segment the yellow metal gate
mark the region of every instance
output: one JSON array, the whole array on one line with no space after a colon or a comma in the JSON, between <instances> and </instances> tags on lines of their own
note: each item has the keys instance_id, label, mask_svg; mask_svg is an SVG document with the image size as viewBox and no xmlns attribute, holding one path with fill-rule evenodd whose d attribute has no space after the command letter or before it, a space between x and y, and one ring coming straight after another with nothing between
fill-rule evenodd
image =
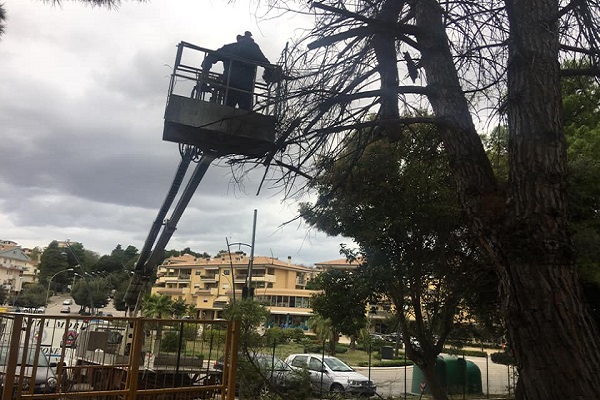
<instances>
[{"instance_id":1,"label":"yellow metal gate","mask_svg":"<svg viewBox=\"0 0 600 400\"><path fill-rule=\"evenodd\" d=\"M212 399L233 400L234 394L238 330L236 322L224 321L180 319L175 320L117 317L51 316L40 314L0 314L0 379L2 399L94 398L99 399L150 399L155 400Z\"/></svg>"}]
</instances>

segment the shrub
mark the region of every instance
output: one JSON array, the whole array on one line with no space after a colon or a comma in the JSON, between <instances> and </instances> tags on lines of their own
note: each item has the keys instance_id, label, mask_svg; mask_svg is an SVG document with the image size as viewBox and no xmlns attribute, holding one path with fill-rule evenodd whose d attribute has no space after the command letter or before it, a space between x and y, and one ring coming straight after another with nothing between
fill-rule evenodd
<instances>
[{"instance_id":1,"label":"shrub","mask_svg":"<svg viewBox=\"0 0 600 400\"><path fill-rule=\"evenodd\" d=\"M263 336L266 346L271 346L280 344L287 343L288 339L285 334L284 330L278 327L273 327L266 330Z\"/></svg>"},{"instance_id":2,"label":"shrub","mask_svg":"<svg viewBox=\"0 0 600 400\"><path fill-rule=\"evenodd\" d=\"M225 343L226 333L226 331L218 329L214 329L206 328L202 330L202 336L201 336L203 341L214 344Z\"/></svg>"},{"instance_id":3,"label":"shrub","mask_svg":"<svg viewBox=\"0 0 600 400\"><path fill-rule=\"evenodd\" d=\"M180 341L179 333L174 331L170 332L166 332L162 338L160 342L160 352L176 352L178 344L180 345L180 350L184 350L186 341L182 337Z\"/></svg>"},{"instance_id":4,"label":"shrub","mask_svg":"<svg viewBox=\"0 0 600 400\"><path fill-rule=\"evenodd\" d=\"M338 344L335 346L335 350L336 354L342 354L347 352L348 350L348 346L342 344Z\"/></svg>"},{"instance_id":5,"label":"shrub","mask_svg":"<svg viewBox=\"0 0 600 400\"><path fill-rule=\"evenodd\" d=\"M445 348L444 351L445 352L452 355L462 356L481 357L487 357L487 353L485 351L475 350L458 349L454 348Z\"/></svg>"},{"instance_id":6,"label":"shrub","mask_svg":"<svg viewBox=\"0 0 600 400\"><path fill-rule=\"evenodd\" d=\"M306 336L304 330L301 328L293 328L290 339L297 343L301 343L301 342L305 337Z\"/></svg>"},{"instance_id":7,"label":"shrub","mask_svg":"<svg viewBox=\"0 0 600 400\"><path fill-rule=\"evenodd\" d=\"M198 328L196 324L185 323L183 329L183 336L185 340L192 341L196 340L198 336Z\"/></svg>"},{"instance_id":8,"label":"shrub","mask_svg":"<svg viewBox=\"0 0 600 400\"><path fill-rule=\"evenodd\" d=\"M380 360L372 360L371 365L373 367L400 367L406 365L413 365L413 362L407 359L405 363L404 357L403 359L387 360L382 361ZM365 367L369 366L368 365L368 361L362 361L358 363L358 366Z\"/></svg>"},{"instance_id":9,"label":"shrub","mask_svg":"<svg viewBox=\"0 0 600 400\"><path fill-rule=\"evenodd\" d=\"M516 361L512 354L509 352L503 351L505 352L499 352L491 354L490 358L491 358L492 362L505 365L516 365Z\"/></svg>"}]
</instances>

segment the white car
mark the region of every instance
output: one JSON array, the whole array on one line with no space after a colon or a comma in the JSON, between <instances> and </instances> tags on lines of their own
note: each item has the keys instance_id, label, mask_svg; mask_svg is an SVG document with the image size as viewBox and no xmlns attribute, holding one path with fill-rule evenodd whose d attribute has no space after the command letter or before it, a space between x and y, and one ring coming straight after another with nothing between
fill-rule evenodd
<instances>
[{"instance_id":1,"label":"white car","mask_svg":"<svg viewBox=\"0 0 600 400\"><path fill-rule=\"evenodd\" d=\"M293 368L300 369L305 369L309 371L312 384L315 392L330 392L355 395L373 396L376 392L376 386L365 376L355 371L349 366L339 359L331 356L323 356L319 354L292 354L284 361Z\"/></svg>"},{"instance_id":2,"label":"white car","mask_svg":"<svg viewBox=\"0 0 600 400\"><path fill-rule=\"evenodd\" d=\"M73 300L71 299L68 299L64 300L62 304L65 305L71 305L73 304Z\"/></svg>"}]
</instances>

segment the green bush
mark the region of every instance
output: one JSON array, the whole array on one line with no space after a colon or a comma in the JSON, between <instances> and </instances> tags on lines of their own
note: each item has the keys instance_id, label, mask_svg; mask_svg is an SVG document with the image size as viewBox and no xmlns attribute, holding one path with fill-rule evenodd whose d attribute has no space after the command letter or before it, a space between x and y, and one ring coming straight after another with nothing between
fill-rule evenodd
<instances>
[{"instance_id":1,"label":"green bush","mask_svg":"<svg viewBox=\"0 0 600 400\"><path fill-rule=\"evenodd\" d=\"M185 340L192 341L196 340L198 336L198 326L195 324L185 323L183 329L183 336Z\"/></svg>"},{"instance_id":2,"label":"green bush","mask_svg":"<svg viewBox=\"0 0 600 400\"><path fill-rule=\"evenodd\" d=\"M348 345L338 344L335 346L335 350L336 354L342 354L347 352L348 350Z\"/></svg>"},{"instance_id":3,"label":"green bush","mask_svg":"<svg viewBox=\"0 0 600 400\"><path fill-rule=\"evenodd\" d=\"M226 331L218 329L213 329L205 327L203 331L201 336L202 340L210 344L221 344L225 343Z\"/></svg>"},{"instance_id":4,"label":"green bush","mask_svg":"<svg viewBox=\"0 0 600 400\"><path fill-rule=\"evenodd\" d=\"M321 353L323 350L323 344L322 342L315 339L311 339L307 337L300 342L303 346L303 352L306 353Z\"/></svg>"},{"instance_id":5,"label":"green bush","mask_svg":"<svg viewBox=\"0 0 600 400\"><path fill-rule=\"evenodd\" d=\"M163 336L160 342L160 352L176 352L178 344L180 344L180 350L185 350L186 340L182 338L180 341L179 332L172 331L170 332L166 332Z\"/></svg>"},{"instance_id":6,"label":"green bush","mask_svg":"<svg viewBox=\"0 0 600 400\"><path fill-rule=\"evenodd\" d=\"M387 360L382 361L380 360L372 360L371 365L373 367L400 367L406 365L413 365L413 362L407 359L405 363L404 357L403 359ZM358 366L363 367L368 367L368 361L362 361L358 363Z\"/></svg>"},{"instance_id":7,"label":"green bush","mask_svg":"<svg viewBox=\"0 0 600 400\"><path fill-rule=\"evenodd\" d=\"M274 327L266 330L264 336L266 346L270 346L287 343L289 342L293 334L292 329L283 329L279 327Z\"/></svg>"},{"instance_id":8,"label":"green bush","mask_svg":"<svg viewBox=\"0 0 600 400\"><path fill-rule=\"evenodd\" d=\"M486 357L487 355L486 351L472 350L461 349L451 348L444 348L444 352L448 354L460 356L482 357Z\"/></svg>"},{"instance_id":9,"label":"green bush","mask_svg":"<svg viewBox=\"0 0 600 400\"><path fill-rule=\"evenodd\" d=\"M505 352L499 352L491 354L490 358L491 358L492 362L505 365L516 365L516 361L512 354L509 352L503 351Z\"/></svg>"},{"instance_id":10,"label":"green bush","mask_svg":"<svg viewBox=\"0 0 600 400\"><path fill-rule=\"evenodd\" d=\"M301 328L293 328L291 332L291 340L292 340L297 343L301 343L301 342L305 337L305 331Z\"/></svg>"}]
</instances>

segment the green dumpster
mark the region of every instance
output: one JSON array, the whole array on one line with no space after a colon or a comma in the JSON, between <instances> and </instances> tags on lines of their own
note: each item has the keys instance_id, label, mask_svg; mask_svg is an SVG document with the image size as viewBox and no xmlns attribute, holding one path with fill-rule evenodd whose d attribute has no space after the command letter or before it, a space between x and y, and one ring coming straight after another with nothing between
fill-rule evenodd
<instances>
[{"instance_id":1,"label":"green dumpster","mask_svg":"<svg viewBox=\"0 0 600 400\"><path fill-rule=\"evenodd\" d=\"M436 361L436 377L449 394L482 394L482 384L481 373L477 365L470 361L455 356L443 355L439 355ZM411 392L417 394L428 394L430 393L422 370L415 365L413 371L413 377L412 381Z\"/></svg>"}]
</instances>

